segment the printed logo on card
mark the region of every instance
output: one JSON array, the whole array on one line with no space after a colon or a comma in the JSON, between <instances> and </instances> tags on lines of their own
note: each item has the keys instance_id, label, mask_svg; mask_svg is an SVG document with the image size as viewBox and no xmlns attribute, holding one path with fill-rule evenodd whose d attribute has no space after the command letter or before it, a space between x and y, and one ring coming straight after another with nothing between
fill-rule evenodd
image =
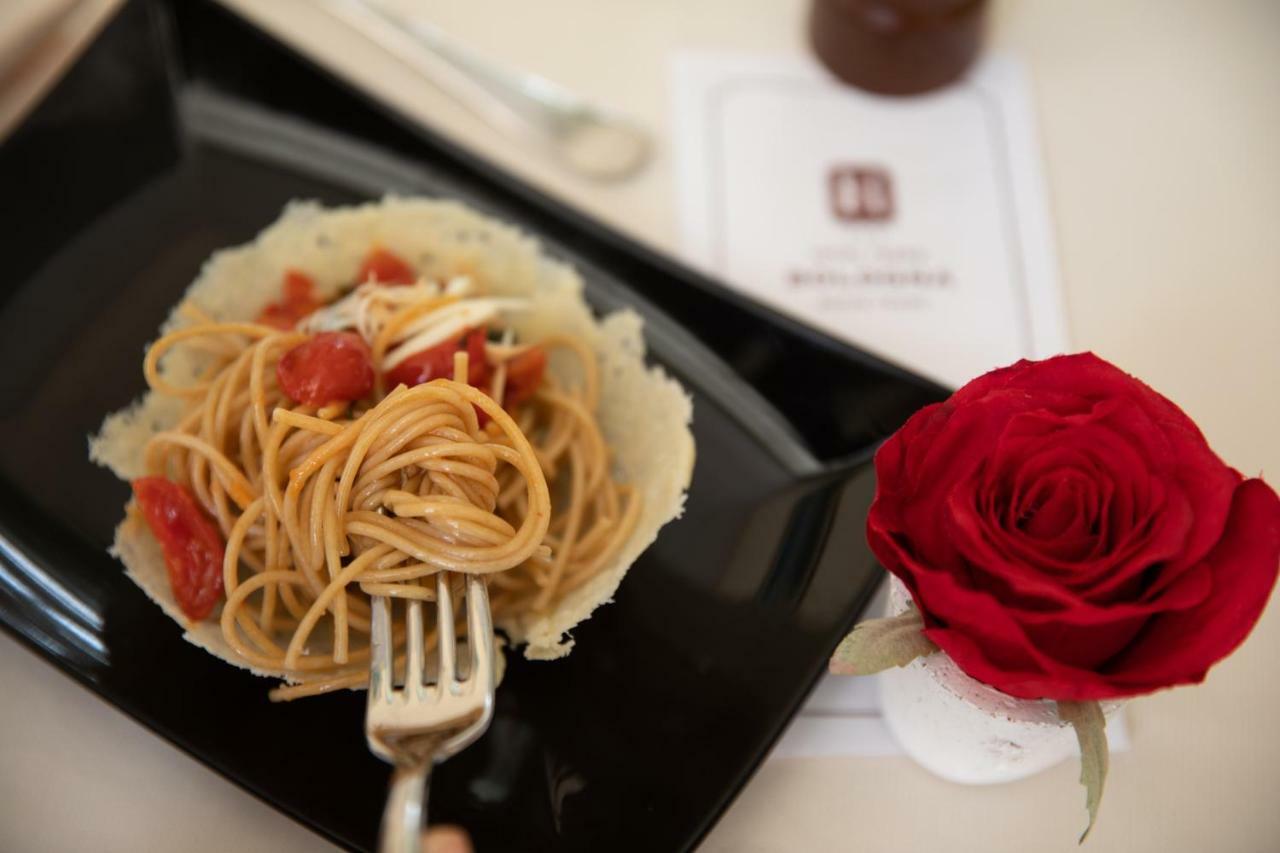
<instances>
[{"instance_id":1,"label":"printed logo on card","mask_svg":"<svg viewBox=\"0 0 1280 853\"><path fill-rule=\"evenodd\" d=\"M829 167L828 177L830 210L835 219L841 222L886 222L892 220L894 213L894 199L891 177L885 169L875 166L842 164Z\"/></svg>"}]
</instances>

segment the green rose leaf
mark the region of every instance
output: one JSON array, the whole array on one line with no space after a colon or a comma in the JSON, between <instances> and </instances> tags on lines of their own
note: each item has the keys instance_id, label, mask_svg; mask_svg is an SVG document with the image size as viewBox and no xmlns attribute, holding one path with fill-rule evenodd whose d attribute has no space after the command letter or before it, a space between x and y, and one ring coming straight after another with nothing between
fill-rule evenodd
<instances>
[{"instance_id":1,"label":"green rose leaf","mask_svg":"<svg viewBox=\"0 0 1280 853\"><path fill-rule=\"evenodd\" d=\"M939 647L923 635L923 621L919 611L913 607L896 616L866 620L856 625L853 631L843 639L830 659L829 668L832 673L844 675L868 675L894 667L905 666L917 658L937 652Z\"/></svg>"},{"instance_id":2,"label":"green rose leaf","mask_svg":"<svg viewBox=\"0 0 1280 853\"><path fill-rule=\"evenodd\" d=\"M1105 718L1098 701L1084 702L1057 702L1059 719L1072 725L1075 730L1079 744L1081 757L1081 783L1086 787L1086 804L1089 815L1089 823L1078 842L1083 843L1095 823L1108 769L1109 753L1105 727Z\"/></svg>"}]
</instances>

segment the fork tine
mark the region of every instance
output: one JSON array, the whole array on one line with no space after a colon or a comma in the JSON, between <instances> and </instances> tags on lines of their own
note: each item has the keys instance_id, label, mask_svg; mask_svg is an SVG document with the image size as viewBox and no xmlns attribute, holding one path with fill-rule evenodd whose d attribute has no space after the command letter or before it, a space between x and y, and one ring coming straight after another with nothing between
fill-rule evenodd
<instances>
[{"instance_id":1,"label":"fork tine","mask_svg":"<svg viewBox=\"0 0 1280 853\"><path fill-rule=\"evenodd\" d=\"M491 682L494 677L494 647L492 621L486 583L482 577L475 575L469 575L467 587L468 623L468 643L471 649L471 673L473 678L483 678Z\"/></svg>"},{"instance_id":2,"label":"fork tine","mask_svg":"<svg viewBox=\"0 0 1280 853\"><path fill-rule=\"evenodd\" d=\"M410 598L407 602L406 674L405 679L405 688L408 695L419 695L424 685L424 638L422 608L422 601Z\"/></svg>"},{"instance_id":3,"label":"fork tine","mask_svg":"<svg viewBox=\"0 0 1280 853\"><path fill-rule=\"evenodd\" d=\"M370 669L369 702L385 700L390 698L393 688L394 674L392 670L393 659L388 599L382 596L373 596L372 603L371 650Z\"/></svg>"},{"instance_id":4,"label":"fork tine","mask_svg":"<svg viewBox=\"0 0 1280 853\"><path fill-rule=\"evenodd\" d=\"M456 668L456 636L449 573L441 572L437 574L437 618L439 657L439 666L438 683L443 689L453 681Z\"/></svg>"}]
</instances>

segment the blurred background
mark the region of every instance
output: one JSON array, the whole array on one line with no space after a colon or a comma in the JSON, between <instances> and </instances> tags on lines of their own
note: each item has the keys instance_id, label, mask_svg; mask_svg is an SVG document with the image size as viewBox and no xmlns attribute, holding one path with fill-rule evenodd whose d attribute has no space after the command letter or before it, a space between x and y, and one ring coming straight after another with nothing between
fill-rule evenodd
<instances>
[{"instance_id":1,"label":"blurred background","mask_svg":"<svg viewBox=\"0 0 1280 853\"><path fill-rule=\"evenodd\" d=\"M847 87L818 62L811 46L809 0L540 0L369 0L402 23L431 25L469 54L554 81L647 133L647 156L632 174L606 182L568 167L532 139L494 127L494 117L450 92L437 64L414 60L377 10L339 13L322 0L223 0L231 7L349 81L535 186L643 243L719 275L766 302L951 384L1019 356L1091 349L1153 385L1187 410L1222 456L1248 475L1280 473L1280 73L1280 4L1270 0L1005 0L987 5L980 57L959 81L918 96L889 98ZM0 728L9 732L0 784L0 847L11 850L178 848L191 825L208 828L208 849L315 850L319 841L133 724L3 638L0 673L31 702L0 702ZM1131 747L1114 756L1100 820L1085 848L1097 851L1280 850L1280 816L1269 797L1280 785L1280 735L1272 722L1280 691L1272 666L1280 648L1280 618L1274 601L1250 640L1202 685L1134 701L1128 717ZM812 743L768 762L704 843L705 851L844 850L1071 850L1085 821L1074 763L1013 785L970 789L941 782L901 757ZM0 0L0 132L12 127L115 8L118 0ZM791 279L815 265L832 279L856 277L874 297L805 302ZM8 835L19 819L48 818L45 838ZM897 275L912 297L887 301L873 279ZM717 112L719 91L765 92ZM834 221L805 219L825 197ZM873 9L868 26L896 27ZM929 2L905 3L908 17Z\"/></svg>"}]
</instances>

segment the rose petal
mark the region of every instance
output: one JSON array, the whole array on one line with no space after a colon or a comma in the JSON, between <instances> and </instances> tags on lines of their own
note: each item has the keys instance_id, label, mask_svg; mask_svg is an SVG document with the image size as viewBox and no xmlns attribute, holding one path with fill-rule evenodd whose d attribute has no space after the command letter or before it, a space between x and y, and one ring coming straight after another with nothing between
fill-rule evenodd
<instances>
[{"instance_id":1,"label":"rose petal","mask_svg":"<svg viewBox=\"0 0 1280 853\"><path fill-rule=\"evenodd\" d=\"M1116 403L1098 404L1085 413L1062 417L1042 410L1014 417L996 443L983 489L1009 492L1003 528L1015 537L1031 531L1027 550L1034 552L1043 548L1045 520L1036 521L1044 481L1072 480L1093 485L1083 493L1090 513L1076 520L1079 540L1086 530L1096 538L1088 552L1090 557L1100 560L1111 549L1107 546L1132 523L1134 505L1144 503L1145 491L1135 497L1132 478L1145 476L1148 461L1128 440L1111 432L1105 422ZM1063 556L1050 547L1046 552L1061 561ZM1084 556L1077 547L1073 555L1075 563ZM1027 523L1033 522L1040 527L1027 532Z\"/></svg>"},{"instance_id":2,"label":"rose petal","mask_svg":"<svg viewBox=\"0 0 1280 853\"><path fill-rule=\"evenodd\" d=\"M1082 701L1087 697L1109 698L1118 695L1102 676L1087 670L1061 668L1051 674L1032 667L1022 668L994 662L965 634L945 628L927 629L922 633L950 656L961 670L971 677L1014 697L1033 700L1051 697L1058 701Z\"/></svg>"},{"instance_id":3,"label":"rose petal","mask_svg":"<svg viewBox=\"0 0 1280 853\"><path fill-rule=\"evenodd\" d=\"M923 559L936 565L955 565L954 548L936 525L943 501L955 483L965 480L982 464L985 453L981 436L995 429L1009 417L1009 406L1025 405L1025 399L992 400L956 411L945 404L929 407L910 419L900 434L901 442L891 438L876 455L877 481L891 484L878 492L872 511L883 501L881 510L896 517L900 528L917 532L913 546Z\"/></svg>"},{"instance_id":4,"label":"rose petal","mask_svg":"<svg viewBox=\"0 0 1280 853\"><path fill-rule=\"evenodd\" d=\"M1162 485L1152 484L1153 505L1144 518L1140 519L1106 559L1099 560L1077 575L1076 586L1086 591L1090 600L1100 603L1118 601L1140 595L1149 599L1159 594L1189 568L1171 563L1182 553L1194 522L1189 503L1180 491L1167 495ZM1146 582L1145 574L1157 565L1161 569L1150 583Z\"/></svg>"},{"instance_id":5,"label":"rose petal","mask_svg":"<svg viewBox=\"0 0 1280 853\"><path fill-rule=\"evenodd\" d=\"M1061 468L1044 477L1024 503L1022 514L1027 518L1023 531L1030 538L1041 542L1049 548L1055 541L1068 537L1078 539L1082 533L1087 533L1089 520L1082 511L1082 496L1088 489L1087 481L1079 472L1069 468Z\"/></svg>"},{"instance_id":6,"label":"rose petal","mask_svg":"<svg viewBox=\"0 0 1280 853\"><path fill-rule=\"evenodd\" d=\"M1280 571L1280 497L1260 479L1249 479L1236 490L1222 538L1203 561L1212 574L1212 592L1200 606L1155 617L1127 651L1105 668L1110 679L1128 685L1136 692L1177 684L1201 682L1209 667L1239 647L1261 614Z\"/></svg>"},{"instance_id":7,"label":"rose petal","mask_svg":"<svg viewBox=\"0 0 1280 853\"><path fill-rule=\"evenodd\" d=\"M1053 610L1072 605L1076 599L1055 576L1023 561L1021 557L1007 551L1008 537L994 527L973 505L971 488L963 485L952 491L941 518L944 532L967 564L968 572L974 579L970 586L984 589L1007 607L1035 609L1049 608Z\"/></svg>"},{"instance_id":8,"label":"rose petal","mask_svg":"<svg viewBox=\"0 0 1280 853\"><path fill-rule=\"evenodd\" d=\"M1196 607L1207 599L1213 587L1208 571L1191 571L1183 574L1180 582L1173 585L1168 594L1148 602L1128 602L1099 606L1084 600L1056 612L1017 611L1013 614L1028 636L1044 654L1059 662L1084 669L1095 670L1124 650L1147 624L1168 612Z\"/></svg>"},{"instance_id":9,"label":"rose petal","mask_svg":"<svg viewBox=\"0 0 1280 853\"><path fill-rule=\"evenodd\" d=\"M1099 526L1099 535L1113 538L1110 549L1097 542L1086 554L1085 542L1076 537L1046 542L1034 535L1025 518L988 535L1000 541L1000 550L1012 559L1007 571L1041 571L1062 577L1062 583L1087 593L1093 601L1111 601L1119 591L1136 595L1140 590L1135 580L1152 565L1177 558L1183 551L1194 521L1188 503L1177 486L1171 496L1162 481L1147 473L1146 462L1128 439L1111 428L1119 421L1145 422L1147 416L1131 404L1098 405L1088 414L1057 422L1040 412L1017 416L1001 439L995 455L1006 454L1021 461L1017 476L1025 499L1040 493L1040 482L1077 476L1064 471L1094 472L1114 511ZM1175 563L1159 577L1162 584L1172 583L1186 566ZM987 474L982 488L1000 488Z\"/></svg>"},{"instance_id":10,"label":"rose petal","mask_svg":"<svg viewBox=\"0 0 1280 853\"><path fill-rule=\"evenodd\" d=\"M1097 400L1114 399L1129 400L1139 407L1162 439L1148 444L1149 451L1166 453L1171 465L1170 473L1188 497L1196 524L1188 539L1183 564L1197 563L1219 539L1230 508L1231 496L1242 478L1210 450L1198 427L1178 406L1141 381L1090 353L1054 357L1027 365L998 381L1003 390L1071 389L1083 397ZM1139 438L1151 439L1152 431L1142 429Z\"/></svg>"},{"instance_id":11,"label":"rose petal","mask_svg":"<svg viewBox=\"0 0 1280 853\"><path fill-rule=\"evenodd\" d=\"M916 561L893 540L884 538L878 532L872 536L873 549L883 564L904 581L925 619L925 635L953 658L963 671L973 677L1018 698L1075 698L1075 694L1106 688L1105 681L1093 672L1056 661L1038 650L1007 608L988 593L962 587L951 573L932 570Z\"/></svg>"}]
</instances>

